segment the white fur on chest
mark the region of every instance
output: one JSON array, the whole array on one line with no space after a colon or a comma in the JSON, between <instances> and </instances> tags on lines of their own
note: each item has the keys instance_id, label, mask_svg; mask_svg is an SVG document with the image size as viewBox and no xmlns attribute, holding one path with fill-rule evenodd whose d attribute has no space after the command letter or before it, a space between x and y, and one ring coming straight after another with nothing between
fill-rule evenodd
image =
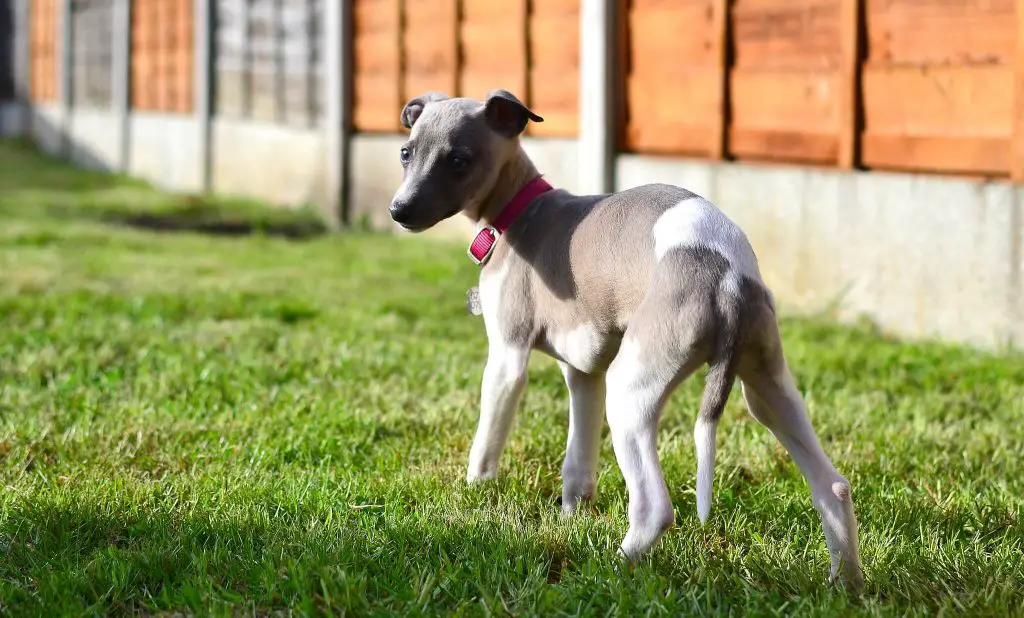
<instances>
[{"instance_id":1,"label":"white fur on chest","mask_svg":"<svg viewBox=\"0 0 1024 618\"><path fill-rule=\"evenodd\" d=\"M653 227L656 259L660 260L672 249L678 247L702 247L716 251L728 260L733 268L741 274L755 280L760 280L760 274L755 255L741 229L715 206L703 198L695 197L682 201L664 212L658 219Z\"/></svg>"},{"instance_id":2,"label":"white fur on chest","mask_svg":"<svg viewBox=\"0 0 1024 618\"><path fill-rule=\"evenodd\" d=\"M483 272L479 281L479 293L482 312L489 344L492 349L496 346L510 344L506 340L499 319L500 314L499 309L503 300L502 292L509 268L508 259L501 264L497 270Z\"/></svg>"},{"instance_id":3,"label":"white fur on chest","mask_svg":"<svg viewBox=\"0 0 1024 618\"><path fill-rule=\"evenodd\" d=\"M546 353L585 373L598 373L606 370L621 341L619 335L599 331L592 323L581 323L573 328L550 330L543 339L537 343L537 347Z\"/></svg>"}]
</instances>

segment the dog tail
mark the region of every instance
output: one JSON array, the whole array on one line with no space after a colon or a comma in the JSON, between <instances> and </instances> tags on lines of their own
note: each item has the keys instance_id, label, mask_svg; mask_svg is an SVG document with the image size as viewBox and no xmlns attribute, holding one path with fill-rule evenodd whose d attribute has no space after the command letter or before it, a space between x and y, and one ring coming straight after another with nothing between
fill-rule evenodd
<instances>
[{"instance_id":1,"label":"dog tail","mask_svg":"<svg viewBox=\"0 0 1024 618\"><path fill-rule=\"evenodd\" d=\"M707 375L694 431L697 465L697 511L702 524L706 522L710 512L716 452L717 427L734 384L741 340L740 326L741 300L730 293L719 294L718 303L719 318L721 326Z\"/></svg>"}]
</instances>

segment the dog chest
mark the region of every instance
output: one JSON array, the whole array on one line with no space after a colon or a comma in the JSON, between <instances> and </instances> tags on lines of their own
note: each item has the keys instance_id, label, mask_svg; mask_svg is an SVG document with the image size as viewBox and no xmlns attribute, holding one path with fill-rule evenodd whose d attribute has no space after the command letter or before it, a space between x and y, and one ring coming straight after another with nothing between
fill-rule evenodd
<instances>
[{"instance_id":1,"label":"dog chest","mask_svg":"<svg viewBox=\"0 0 1024 618\"><path fill-rule=\"evenodd\" d=\"M546 329L538 338L535 344L537 349L586 373L598 373L606 370L617 352L622 338L617 333L602 332L592 324L583 323L572 327Z\"/></svg>"}]
</instances>

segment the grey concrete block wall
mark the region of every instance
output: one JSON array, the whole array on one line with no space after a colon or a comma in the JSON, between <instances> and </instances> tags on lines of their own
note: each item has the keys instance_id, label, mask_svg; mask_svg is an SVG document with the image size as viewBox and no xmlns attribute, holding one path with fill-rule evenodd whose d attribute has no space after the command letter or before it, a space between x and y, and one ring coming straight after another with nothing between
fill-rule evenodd
<instances>
[{"instance_id":1,"label":"grey concrete block wall","mask_svg":"<svg viewBox=\"0 0 1024 618\"><path fill-rule=\"evenodd\" d=\"M325 202L326 142L320 131L296 129L278 125L221 119L214 119L212 127L212 190L216 192L264 199L283 206L296 206L304 204L319 204Z\"/></svg>"},{"instance_id":2,"label":"grey concrete block wall","mask_svg":"<svg viewBox=\"0 0 1024 618\"><path fill-rule=\"evenodd\" d=\"M617 162L618 190L649 182L679 183L710 199L745 229L758 255L764 276L783 305L798 311L815 311L832 308L841 320L867 316L889 331L912 337L942 338L988 347L1024 344L1021 250L1024 191L1008 183L972 181L920 175L817 170L793 167L731 164L717 165L624 155Z\"/></svg>"},{"instance_id":3,"label":"grey concrete block wall","mask_svg":"<svg viewBox=\"0 0 1024 618\"><path fill-rule=\"evenodd\" d=\"M122 126L119 116L109 111L86 109L75 109L68 121L70 158L75 164L86 169L112 171L118 169L121 153L121 134Z\"/></svg>"},{"instance_id":4,"label":"grey concrete block wall","mask_svg":"<svg viewBox=\"0 0 1024 618\"><path fill-rule=\"evenodd\" d=\"M190 116L136 112L130 115L128 124L129 138L129 158L128 173L150 182L155 186L172 191L197 192L202 190L204 173L201 153L202 147L197 118Z\"/></svg>"},{"instance_id":5,"label":"grey concrete block wall","mask_svg":"<svg viewBox=\"0 0 1024 618\"><path fill-rule=\"evenodd\" d=\"M522 139L524 149L535 164L539 172L543 174L552 184L572 192L581 192L581 187L579 169L579 150L576 140L571 139L545 138L533 138L527 137Z\"/></svg>"},{"instance_id":6,"label":"grey concrete block wall","mask_svg":"<svg viewBox=\"0 0 1024 618\"><path fill-rule=\"evenodd\" d=\"M405 139L402 135L357 134L351 137L349 161L350 163L349 180L350 217L357 222L366 222L374 227L382 229L397 229L391 225L387 212L387 208L392 196L402 180L402 170L398 160L398 153Z\"/></svg>"},{"instance_id":7,"label":"grey concrete block wall","mask_svg":"<svg viewBox=\"0 0 1024 618\"><path fill-rule=\"evenodd\" d=\"M64 147L64 130L65 114L58 105L35 105L29 110L26 130L42 152L56 156L60 155Z\"/></svg>"}]
</instances>

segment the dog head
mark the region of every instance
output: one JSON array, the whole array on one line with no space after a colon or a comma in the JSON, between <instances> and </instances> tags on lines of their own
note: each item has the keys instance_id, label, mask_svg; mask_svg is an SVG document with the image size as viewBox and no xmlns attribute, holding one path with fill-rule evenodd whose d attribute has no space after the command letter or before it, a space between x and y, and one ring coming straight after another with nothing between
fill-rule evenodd
<instances>
[{"instance_id":1,"label":"dog head","mask_svg":"<svg viewBox=\"0 0 1024 618\"><path fill-rule=\"evenodd\" d=\"M401 112L401 124L410 131L409 138L400 149L399 160L404 169L403 181L390 203L390 214L393 220L409 231L421 232L460 212L475 213L492 190L504 167L516 154L519 148L519 137L529 121L542 122L542 118L534 113L512 94L504 90L495 90L483 101L466 98L452 98L437 92L427 92L408 101Z\"/></svg>"}]
</instances>

